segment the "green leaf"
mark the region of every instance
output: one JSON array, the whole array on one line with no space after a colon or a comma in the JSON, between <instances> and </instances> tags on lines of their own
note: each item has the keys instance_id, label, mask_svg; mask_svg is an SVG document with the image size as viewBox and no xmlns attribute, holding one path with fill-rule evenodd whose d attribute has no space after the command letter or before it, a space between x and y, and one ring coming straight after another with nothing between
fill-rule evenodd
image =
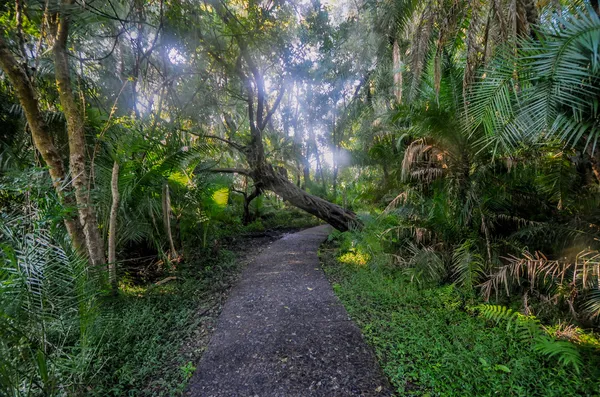
<instances>
[{"instance_id":1,"label":"green leaf","mask_svg":"<svg viewBox=\"0 0 600 397\"><path fill-rule=\"evenodd\" d=\"M503 365L495 365L494 369L495 368L498 372L499 371L506 373L510 373L512 371L507 366Z\"/></svg>"},{"instance_id":2,"label":"green leaf","mask_svg":"<svg viewBox=\"0 0 600 397\"><path fill-rule=\"evenodd\" d=\"M224 187L217 190L213 193L212 198L216 205L222 208L226 207L228 202L229 194L229 189L228 187Z\"/></svg>"}]
</instances>

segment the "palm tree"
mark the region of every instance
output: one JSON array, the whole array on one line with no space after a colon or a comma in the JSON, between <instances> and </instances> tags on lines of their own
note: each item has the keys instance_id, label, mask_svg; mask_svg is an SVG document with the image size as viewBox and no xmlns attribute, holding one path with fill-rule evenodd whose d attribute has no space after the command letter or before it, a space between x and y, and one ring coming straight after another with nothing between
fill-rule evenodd
<instances>
[{"instance_id":1,"label":"palm tree","mask_svg":"<svg viewBox=\"0 0 600 397\"><path fill-rule=\"evenodd\" d=\"M521 41L519 50L515 56L510 52L503 52L483 74L480 80L475 84L473 96L469 100L469 128L471 132L481 127L486 133L487 143L512 148L523 142L532 143L542 143L557 140L568 146L575 147L588 161L597 182L600 182L600 154L596 147L599 135L597 102L599 95L600 60L597 55L600 36L600 19L596 13L589 9L566 15L539 30L537 40L527 39Z\"/></svg>"}]
</instances>

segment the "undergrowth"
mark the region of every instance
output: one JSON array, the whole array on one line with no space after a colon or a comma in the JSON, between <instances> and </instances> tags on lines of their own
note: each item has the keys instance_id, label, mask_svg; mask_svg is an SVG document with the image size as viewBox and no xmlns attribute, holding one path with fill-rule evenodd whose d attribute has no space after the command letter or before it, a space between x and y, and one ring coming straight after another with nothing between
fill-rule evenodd
<instances>
[{"instance_id":1,"label":"undergrowth","mask_svg":"<svg viewBox=\"0 0 600 397\"><path fill-rule=\"evenodd\" d=\"M348 247L341 251L338 240L321 247L321 260L337 294L361 329L367 341L374 349L384 371L399 396L571 396L575 395L596 396L600 394L600 377L598 352L590 348L578 348L578 365L561 361L543 351L541 331L533 329L533 338L540 338L539 343L530 343L523 340L523 328L531 324L522 319L517 321L513 312L505 311L503 315L488 315L486 319L454 285L425 286L410 281L410 275L393 268L377 264L377 259L367 263L348 260Z\"/></svg>"},{"instance_id":2,"label":"undergrowth","mask_svg":"<svg viewBox=\"0 0 600 397\"><path fill-rule=\"evenodd\" d=\"M201 347L191 351L184 351L184 342L205 323L213 320L205 314L212 310L219 311L220 293L226 290L237 273L234 253L223 249L218 255L210 260L186 265L174 275L175 279L159 286L151 285L142 286L122 285L120 296L102 301L104 314L96 325L98 332L98 359L90 372L95 374L88 382L89 386L81 394L96 396L137 396L150 395L157 396L180 395L194 371L194 366L201 353Z\"/></svg>"},{"instance_id":3,"label":"undergrowth","mask_svg":"<svg viewBox=\"0 0 600 397\"><path fill-rule=\"evenodd\" d=\"M136 284L123 279L118 297L107 297L101 302L103 315L95 325L97 354L98 359L88 373L94 374L86 383L91 386L81 391L82 395L103 396L162 396L181 395L208 340L198 341L199 336L205 336L219 312L226 291L235 280L240 270L234 253L220 247L221 243L232 237L275 229L293 229L313 226L318 223L317 219L294 209L271 211L269 207L264 207L260 218L245 226L238 223L228 223L217 220L211 225L211 238L205 242L201 233L189 239L188 263L179 264L175 272L162 275L176 278L162 285L146 284Z\"/></svg>"}]
</instances>

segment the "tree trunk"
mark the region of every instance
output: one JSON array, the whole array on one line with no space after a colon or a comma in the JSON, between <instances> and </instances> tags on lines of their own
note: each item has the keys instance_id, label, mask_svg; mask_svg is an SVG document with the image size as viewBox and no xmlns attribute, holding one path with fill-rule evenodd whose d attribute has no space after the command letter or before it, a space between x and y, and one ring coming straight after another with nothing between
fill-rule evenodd
<instances>
[{"instance_id":1,"label":"tree trunk","mask_svg":"<svg viewBox=\"0 0 600 397\"><path fill-rule=\"evenodd\" d=\"M244 194L244 210L243 223L244 225L248 225L253 220L251 215L250 212L250 206L251 202L261 194L261 192L259 188L255 188L253 192L249 195Z\"/></svg>"},{"instance_id":2,"label":"tree trunk","mask_svg":"<svg viewBox=\"0 0 600 397\"><path fill-rule=\"evenodd\" d=\"M299 187L301 187L301 167L299 161L296 160L296 166L294 172L295 170L296 185Z\"/></svg>"},{"instance_id":3,"label":"tree trunk","mask_svg":"<svg viewBox=\"0 0 600 397\"><path fill-rule=\"evenodd\" d=\"M353 212L345 210L341 207L315 196L309 194L285 178L279 173L274 170L272 166L265 163L262 167L252 170L252 177L261 187L272 191L280 196L291 204L325 221L340 231L345 231L360 225L360 223Z\"/></svg>"},{"instance_id":4,"label":"tree trunk","mask_svg":"<svg viewBox=\"0 0 600 397\"><path fill-rule=\"evenodd\" d=\"M80 222L83 228L88 250L92 264L97 266L105 264L104 244L100 234L94 209L88 191L88 175L86 170L84 125L82 115L76 103L71 84L66 46L69 26L68 16L62 15L54 27L56 31L53 49L56 81L59 97L67 123L68 138L70 158L69 165L77 203ZM72 2L65 2L71 5Z\"/></svg>"},{"instance_id":5,"label":"tree trunk","mask_svg":"<svg viewBox=\"0 0 600 397\"><path fill-rule=\"evenodd\" d=\"M535 35L534 26L539 23L539 17L537 9L535 0L517 0L516 8L517 10L516 14L517 22L517 36L524 37L528 36L535 39Z\"/></svg>"},{"instance_id":6,"label":"tree trunk","mask_svg":"<svg viewBox=\"0 0 600 397\"><path fill-rule=\"evenodd\" d=\"M310 167L309 163L307 159L303 158L303 179L304 183L303 185L304 189L306 189L310 186L311 182L310 173Z\"/></svg>"},{"instance_id":7,"label":"tree trunk","mask_svg":"<svg viewBox=\"0 0 600 397\"><path fill-rule=\"evenodd\" d=\"M119 165L116 160L113 165L111 183L112 201L110 213L108 241L108 250L109 282L114 293L117 292L116 259L117 227L118 210L120 197L119 196L118 182L119 170Z\"/></svg>"},{"instance_id":8,"label":"tree trunk","mask_svg":"<svg viewBox=\"0 0 600 397\"><path fill-rule=\"evenodd\" d=\"M327 187L326 183L323 169L319 154L318 148L317 147L315 143L315 147L316 167L316 173L320 176L321 182L323 189L323 193L327 195Z\"/></svg>"},{"instance_id":9,"label":"tree trunk","mask_svg":"<svg viewBox=\"0 0 600 397\"><path fill-rule=\"evenodd\" d=\"M482 51L478 42L478 38L482 29L481 18L482 5L480 1L476 0L471 0L469 3L469 7L471 11L471 16L468 28L466 34L466 44L467 48L466 55L466 60L463 77L463 92L464 100L467 101L468 92L471 84L475 77L475 72L481 61L481 55Z\"/></svg>"},{"instance_id":10,"label":"tree trunk","mask_svg":"<svg viewBox=\"0 0 600 397\"><path fill-rule=\"evenodd\" d=\"M170 220L171 216L171 205L169 187L166 181L163 186L163 198L162 202L163 212L163 218L165 231L169 242L170 250L169 257L174 259L177 255L172 235Z\"/></svg>"},{"instance_id":11,"label":"tree trunk","mask_svg":"<svg viewBox=\"0 0 600 397\"><path fill-rule=\"evenodd\" d=\"M592 168L592 170L597 182L600 183L600 157L599 159L597 155L595 159L594 157L591 162Z\"/></svg>"},{"instance_id":12,"label":"tree trunk","mask_svg":"<svg viewBox=\"0 0 600 397\"><path fill-rule=\"evenodd\" d=\"M250 201L248 201L247 196L244 196L244 205L243 210L244 210L242 222L244 226L245 226L252 222L252 218L250 212Z\"/></svg>"},{"instance_id":13,"label":"tree trunk","mask_svg":"<svg viewBox=\"0 0 600 397\"><path fill-rule=\"evenodd\" d=\"M334 156L334 161L333 174L332 179L333 179L332 183L333 193L333 202L337 201L337 195L338 185L337 181L338 179L339 167L337 163L336 161L335 163L335 158Z\"/></svg>"},{"instance_id":14,"label":"tree trunk","mask_svg":"<svg viewBox=\"0 0 600 397\"><path fill-rule=\"evenodd\" d=\"M16 60L0 35L0 66L3 70L16 91L17 96L22 107L36 148L49 168L49 172L54 188L61 203L66 207L75 209L77 205L73 198L71 184L67 181L65 168L60 154L55 146L39 107L39 102L33 86L26 73ZM64 223L73 245L76 250L87 256L88 252L83 230L76 217L69 214L65 216Z\"/></svg>"},{"instance_id":15,"label":"tree trunk","mask_svg":"<svg viewBox=\"0 0 600 397\"><path fill-rule=\"evenodd\" d=\"M586 147L586 154L588 155L592 171L597 183L600 183L600 149L591 150L593 145L588 143ZM586 135L585 139L587 140L588 138Z\"/></svg>"},{"instance_id":16,"label":"tree trunk","mask_svg":"<svg viewBox=\"0 0 600 397\"><path fill-rule=\"evenodd\" d=\"M382 164L383 176L383 187L386 188L389 184L389 173L388 169L387 162L384 160Z\"/></svg>"},{"instance_id":17,"label":"tree trunk","mask_svg":"<svg viewBox=\"0 0 600 397\"><path fill-rule=\"evenodd\" d=\"M402 92L403 78L401 68L402 66L398 41L399 40L395 39L393 45L393 66L394 88L394 92L397 104L402 104Z\"/></svg>"}]
</instances>

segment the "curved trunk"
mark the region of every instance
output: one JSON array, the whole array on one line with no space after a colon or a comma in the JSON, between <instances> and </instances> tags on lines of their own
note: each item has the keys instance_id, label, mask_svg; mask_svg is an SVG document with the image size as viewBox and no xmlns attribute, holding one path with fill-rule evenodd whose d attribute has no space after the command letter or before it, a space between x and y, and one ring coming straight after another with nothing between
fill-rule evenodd
<instances>
[{"instance_id":1,"label":"curved trunk","mask_svg":"<svg viewBox=\"0 0 600 397\"><path fill-rule=\"evenodd\" d=\"M252 222L253 219L250 213L250 205L252 201L256 198L262 193L260 189L259 188L255 188L253 192L249 195L244 194L244 208L243 225L247 225Z\"/></svg>"},{"instance_id":2,"label":"curved trunk","mask_svg":"<svg viewBox=\"0 0 600 397\"><path fill-rule=\"evenodd\" d=\"M266 164L252 171L252 176L255 181L260 184L262 188L272 191L282 197L282 199L328 223L335 228L341 231L345 231L360 226L360 222L354 213L318 197L310 194L295 185L279 173L275 171L271 165Z\"/></svg>"},{"instance_id":3,"label":"curved trunk","mask_svg":"<svg viewBox=\"0 0 600 397\"><path fill-rule=\"evenodd\" d=\"M241 149L251 169L243 172L253 178L258 189L266 189L272 191L291 204L327 222L338 230L345 231L361 224L354 213L318 197L309 194L288 180L285 176L278 172L266 160L263 141L263 132L280 103L285 89L285 84L282 84L280 90L273 103L269 106L264 79L257 64L252 57L247 44L242 36L234 36L240 51L240 61L244 61L248 75L239 61L235 69L244 84L247 95L246 99L250 129L250 143ZM226 25L233 22L223 4L216 2L213 5L218 15ZM314 134L310 135L316 147Z\"/></svg>"}]
</instances>

